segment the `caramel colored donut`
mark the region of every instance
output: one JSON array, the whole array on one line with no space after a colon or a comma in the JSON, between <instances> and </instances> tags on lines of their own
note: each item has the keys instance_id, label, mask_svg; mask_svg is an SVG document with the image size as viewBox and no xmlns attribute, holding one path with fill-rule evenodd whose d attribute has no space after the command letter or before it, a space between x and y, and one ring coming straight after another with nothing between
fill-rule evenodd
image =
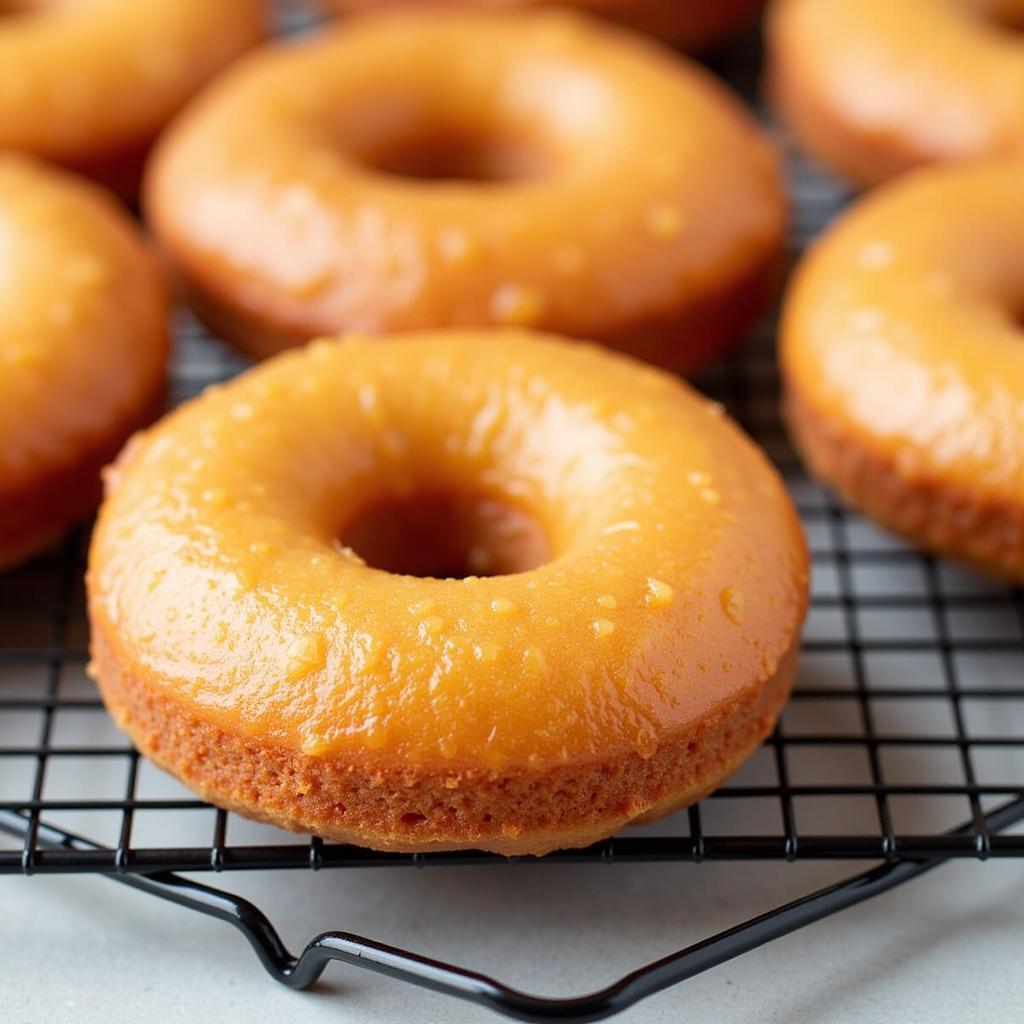
<instances>
[{"instance_id":1,"label":"caramel colored donut","mask_svg":"<svg viewBox=\"0 0 1024 1024\"><path fill-rule=\"evenodd\" d=\"M155 415L162 404L167 346L165 300L155 262L126 216L95 186L21 156L0 155L0 565L5 567L44 548L95 506L100 496L99 472L132 432Z\"/></svg>"},{"instance_id":2,"label":"caramel colored donut","mask_svg":"<svg viewBox=\"0 0 1024 1024\"><path fill-rule=\"evenodd\" d=\"M602 0L321 0L322 8L348 13L369 11L400 7L416 9L434 9L445 6L491 10L503 10L557 6L572 7L611 19L663 38L687 50L705 50L740 32L753 21L762 4L761 0Z\"/></svg>"},{"instance_id":3,"label":"caramel colored donut","mask_svg":"<svg viewBox=\"0 0 1024 1024\"><path fill-rule=\"evenodd\" d=\"M1024 581L1024 330L1024 162L1006 161L918 171L882 189L844 216L806 258L786 303L781 347L789 417L796 439L812 470L872 517L926 549L963 559L992 573Z\"/></svg>"},{"instance_id":4,"label":"caramel colored donut","mask_svg":"<svg viewBox=\"0 0 1024 1024\"><path fill-rule=\"evenodd\" d=\"M164 124L212 75L258 41L265 34L261 0L14 0L14 15L0 17L0 149L13 149L44 157L101 180L125 193L136 188L145 152Z\"/></svg>"},{"instance_id":5,"label":"caramel colored donut","mask_svg":"<svg viewBox=\"0 0 1024 1024\"><path fill-rule=\"evenodd\" d=\"M733 99L704 72L629 34L567 14L402 13L357 18L310 42L272 46L226 74L187 112L159 146L146 189L150 219L198 312L220 335L261 356L336 330L380 332L453 326L533 326L598 340L669 367L689 370L711 359L741 335L773 290L784 229L785 205L775 151Z\"/></svg>"},{"instance_id":6,"label":"caramel colored donut","mask_svg":"<svg viewBox=\"0 0 1024 1024\"><path fill-rule=\"evenodd\" d=\"M1024 27L1024 1L1015 0L777 0L769 18L770 85L777 106L807 151L858 185L869 186L918 164L1024 154L1024 37L1010 29Z\"/></svg>"},{"instance_id":7,"label":"caramel colored donut","mask_svg":"<svg viewBox=\"0 0 1024 1024\"><path fill-rule=\"evenodd\" d=\"M709 402L672 377L584 344L515 332L456 331L373 341L324 341L278 358L175 412L129 447L112 474L92 546L88 582L94 668L107 706L141 751L215 804L287 828L386 850L478 849L531 854L593 842L626 824L692 802L722 782L769 732L791 685L806 602L807 560L801 530L783 486L759 450Z\"/></svg>"}]
</instances>

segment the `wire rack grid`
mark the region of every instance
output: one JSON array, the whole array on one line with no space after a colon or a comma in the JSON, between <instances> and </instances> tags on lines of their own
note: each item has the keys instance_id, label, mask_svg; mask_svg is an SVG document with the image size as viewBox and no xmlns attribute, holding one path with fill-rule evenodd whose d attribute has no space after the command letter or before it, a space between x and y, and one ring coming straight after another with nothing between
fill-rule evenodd
<instances>
[{"instance_id":1,"label":"wire rack grid","mask_svg":"<svg viewBox=\"0 0 1024 1024\"><path fill-rule=\"evenodd\" d=\"M584 850L556 852L540 863L583 861L857 858L885 863L852 880L654 964L584 1000L547 1001L512 992L490 979L352 936L318 937L300 958L291 957L259 910L225 893L179 879L169 872L446 864L501 860L482 853L384 854L298 837L244 821L201 802L141 758L112 726L85 671L88 654L82 578L88 530L79 530L58 549L0 579L0 873L107 872L134 886L223 918L241 929L269 971L289 985L308 986L329 959L341 959L478 1002L521 1019L591 1020L610 1015L649 993L953 858L1024 856L1024 835L1012 828L1024 813L1024 597L1018 588L989 582L912 550L869 525L804 475L779 422L773 322L744 350L700 381L763 446L783 473L806 528L813 555L812 602L796 691L775 733L734 779L702 803L647 829L634 829ZM245 365L183 312L178 313L172 387L175 403L239 372ZM794 256L849 199L837 184L791 154ZM718 69L749 97L756 97L757 63L746 46L724 56Z\"/></svg>"}]
</instances>

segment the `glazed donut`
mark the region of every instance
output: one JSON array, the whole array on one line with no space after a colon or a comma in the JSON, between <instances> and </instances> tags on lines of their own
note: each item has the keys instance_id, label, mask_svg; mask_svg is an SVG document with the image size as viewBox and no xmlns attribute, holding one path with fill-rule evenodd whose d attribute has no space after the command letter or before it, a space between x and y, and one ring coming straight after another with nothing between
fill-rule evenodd
<instances>
[{"instance_id":1,"label":"glazed donut","mask_svg":"<svg viewBox=\"0 0 1024 1024\"><path fill-rule=\"evenodd\" d=\"M622 827L695 800L722 782L769 732L792 682L806 597L807 557L798 520L779 479L757 448L711 404L674 378L591 346L509 331L457 331L380 340L323 341L280 357L177 411L129 447L112 472L90 555L88 586L94 670L109 711L142 752L217 805L288 828L385 850L481 849L530 854L590 843Z\"/></svg>"},{"instance_id":2,"label":"glazed donut","mask_svg":"<svg viewBox=\"0 0 1024 1024\"><path fill-rule=\"evenodd\" d=\"M807 256L786 303L782 334L782 356L789 419L796 439L813 472L878 521L927 549L960 558L992 573L1024 581L1024 331L1024 166L1017 160L918 170L881 189L846 215Z\"/></svg>"},{"instance_id":3,"label":"glazed donut","mask_svg":"<svg viewBox=\"0 0 1024 1024\"><path fill-rule=\"evenodd\" d=\"M1024 27L1023 0L818 0L779 0L771 9L768 27L770 88L776 105L804 147L813 155L860 186L869 186L914 166L927 163L1024 154L1024 38L1010 29Z\"/></svg>"},{"instance_id":4,"label":"glazed donut","mask_svg":"<svg viewBox=\"0 0 1024 1024\"><path fill-rule=\"evenodd\" d=\"M341 329L373 333L448 326L539 326L597 340L677 369L690 370L712 358L741 335L774 289L785 224L785 203L775 151L735 101L703 71L621 31L567 14L402 13L359 17L309 43L279 45L252 57L220 79L180 120L158 148L146 188L149 218L198 313L221 335L259 356Z\"/></svg>"},{"instance_id":5,"label":"glazed donut","mask_svg":"<svg viewBox=\"0 0 1024 1024\"><path fill-rule=\"evenodd\" d=\"M717 0L713 4L702 0L321 0L322 8L347 13L371 11L397 7L435 9L443 6L492 10L527 9L553 6L574 7L661 37L687 50L706 50L740 32L752 23L762 4L762 0Z\"/></svg>"},{"instance_id":6,"label":"glazed donut","mask_svg":"<svg viewBox=\"0 0 1024 1024\"><path fill-rule=\"evenodd\" d=\"M99 472L134 430L155 416L162 405L166 354L166 303L155 261L127 217L97 187L22 156L0 155L0 539L0 565L5 567L46 547L95 506L100 496Z\"/></svg>"},{"instance_id":7,"label":"glazed donut","mask_svg":"<svg viewBox=\"0 0 1024 1024\"><path fill-rule=\"evenodd\" d=\"M145 152L164 124L214 74L264 35L262 0L16 0L12 18L0 17L0 149L13 149L43 157L98 179L124 193L137 187Z\"/></svg>"}]
</instances>

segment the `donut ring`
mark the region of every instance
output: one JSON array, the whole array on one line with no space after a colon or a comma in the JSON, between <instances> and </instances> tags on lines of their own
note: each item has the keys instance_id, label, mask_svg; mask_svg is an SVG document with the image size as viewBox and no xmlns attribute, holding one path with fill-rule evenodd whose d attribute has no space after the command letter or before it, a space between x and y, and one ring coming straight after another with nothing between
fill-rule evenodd
<instances>
[{"instance_id":1,"label":"donut ring","mask_svg":"<svg viewBox=\"0 0 1024 1024\"><path fill-rule=\"evenodd\" d=\"M356 13L400 7L430 9L445 6L467 8L503 10L555 6L571 6L661 37L686 50L707 50L739 33L753 21L762 4L762 0L717 0L713 4L702 0L558 0L320 0L323 8L344 13Z\"/></svg>"},{"instance_id":2,"label":"donut ring","mask_svg":"<svg viewBox=\"0 0 1024 1024\"><path fill-rule=\"evenodd\" d=\"M136 189L146 150L166 122L207 79L263 37L265 17L259 0L15 0L16 16L0 21L0 149L12 149L43 157L100 180L126 194Z\"/></svg>"},{"instance_id":3,"label":"donut ring","mask_svg":"<svg viewBox=\"0 0 1024 1024\"><path fill-rule=\"evenodd\" d=\"M342 328L373 333L445 326L536 326L597 340L675 369L690 370L712 359L740 336L774 290L784 232L785 204L776 152L744 112L706 73L620 31L562 13L515 15L404 12L363 17L303 45L279 45L249 59L214 84L159 145L146 189L149 218L198 312L220 335L261 357ZM658 153L637 161L657 139Z\"/></svg>"},{"instance_id":4,"label":"donut ring","mask_svg":"<svg viewBox=\"0 0 1024 1024\"><path fill-rule=\"evenodd\" d=\"M94 669L109 710L145 754L220 806L288 828L386 850L479 849L534 854L595 841L633 820L655 816L695 800L722 782L769 732L792 682L806 601L807 557L798 521L780 480L759 451L714 406L674 378L589 346L511 332L454 332L375 341L319 342L266 364L174 413L131 446L113 471L91 549L88 585Z\"/></svg>"},{"instance_id":5,"label":"donut ring","mask_svg":"<svg viewBox=\"0 0 1024 1024\"><path fill-rule=\"evenodd\" d=\"M0 364L0 566L6 567L46 547L97 504L100 496L100 471L135 429L154 417L162 406L167 349L165 296L155 262L128 218L94 186L24 157L0 155Z\"/></svg>"},{"instance_id":6,"label":"donut ring","mask_svg":"<svg viewBox=\"0 0 1024 1024\"><path fill-rule=\"evenodd\" d=\"M925 548L961 559L992 573L1024 581L1024 421L1024 332L1020 318L1024 305L1024 168L1017 160L917 171L881 189L841 219L807 257L786 300L781 352L789 420L799 446L813 472L878 521Z\"/></svg>"},{"instance_id":7,"label":"donut ring","mask_svg":"<svg viewBox=\"0 0 1024 1024\"><path fill-rule=\"evenodd\" d=\"M1024 2L1020 0L830 0L781 0L772 7L768 27L770 85L777 106L807 151L858 185L869 186L919 164L1024 154L1024 38L1004 27L1024 27Z\"/></svg>"}]
</instances>

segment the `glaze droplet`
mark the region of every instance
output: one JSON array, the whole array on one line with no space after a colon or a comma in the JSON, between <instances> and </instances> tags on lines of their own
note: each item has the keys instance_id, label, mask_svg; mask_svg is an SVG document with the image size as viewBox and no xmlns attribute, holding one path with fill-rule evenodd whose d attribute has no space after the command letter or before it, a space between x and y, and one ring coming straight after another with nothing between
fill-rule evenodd
<instances>
[{"instance_id":1,"label":"glaze droplet","mask_svg":"<svg viewBox=\"0 0 1024 1024\"><path fill-rule=\"evenodd\" d=\"M860 251L860 260L862 265L873 270L880 270L889 268L892 264L894 255L892 247L887 242L876 242L867 243Z\"/></svg>"},{"instance_id":2,"label":"glaze droplet","mask_svg":"<svg viewBox=\"0 0 1024 1024\"><path fill-rule=\"evenodd\" d=\"M479 254L479 246L466 232L458 228L450 228L442 232L438 238L438 249L445 260L456 265L464 265L473 261Z\"/></svg>"},{"instance_id":3,"label":"glaze droplet","mask_svg":"<svg viewBox=\"0 0 1024 1024\"><path fill-rule=\"evenodd\" d=\"M318 735L314 735L307 738L303 741L301 746L302 752L308 756L315 757L324 754L329 748L324 738ZM308 789L299 791L304 793L308 792Z\"/></svg>"},{"instance_id":4,"label":"glaze droplet","mask_svg":"<svg viewBox=\"0 0 1024 1024\"><path fill-rule=\"evenodd\" d=\"M639 730L636 737L635 748L639 756L646 760L653 756L657 750L657 739L653 729L646 727Z\"/></svg>"},{"instance_id":5,"label":"glaze droplet","mask_svg":"<svg viewBox=\"0 0 1024 1024\"><path fill-rule=\"evenodd\" d=\"M627 520L612 524L604 528L602 532L607 535L623 532L635 532L639 530L639 523L634 520Z\"/></svg>"},{"instance_id":6,"label":"glaze droplet","mask_svg":"<svg viewBox=\"0 0 1024 1024\"><path fill-rule=\"evenodd\" d=\"M683 218L679 209L667 203L659 203L649 209L645 217L645 224L648 231L653 237L662 240L669 240L678 236L681 232L683 225Z\"/></svg>"},{"instance_id":7,"label":"glaze droplet","mask_svg":"<svg viewBox=\"0 0 1024 1024\"><path fill-rule=\"evenodd\" d=\"M646 603L652 607L666 607L672 604L674 597L674 592L672 587L667 583L658 579L652 578L648 578L647 585Z\"/></svg>"},{"instance_id":8,"label":"glaze droplet","mask_svg":"<svg viewBox=\"0 0 1024 1024\"><path fill-rule=\"evenodd\" d=\"M523 662L526 667L533 672L539 675L543 675L547 673L548 667L547 661L542 651L537 646L530 646L525 649L523 653Z\"/></svg>"},{"instance_id":9,"label":"glaze droplet","mask_svg":"<svg viewBox=\"0 0 1024 1024\"><path fill-rule=\"evenodd\" d=\"M238 421L246 421L254 418L256 411L253 405L247 402L240 402L232 406L229 411L230 417Z\"/></svg>"},{"instance_id":10,"label":"glaze droplet","mask_svg":"<svg viewBox=\"0 0 1024 1024\"><path fill-rule=\"evenodd\" d=\"M498 323L510 326L531 326L536 324L544 314L547 305L545 297L538 289L524 285L509 283L498 288L492 296L491 305L491 312Z\"/></svg>"},{"instance_id":11,"label":"glaze droplet","mask_svg":"<svg viewBox=\"0 0 1024 1024\"><path fill-rule=\"evenodd\" d=\"M743 621L744 604L742 594L733 587L727 587L721 591L720 601L723 612L728 620L736 625L741 625Z\"/></svg>"},{"instance_id":12,"label":"glaze droplet","mask_svg":"<svg viewBox=\"0 0 1024 1024\"><path fill-rule=\"evenodd\" d=\"M492 663L498 660L500 649L497 644L487 641L485 641L474 645L473 650L474 657L479 661L486 663Z\"/></svg>"},{"instance_id":13,"label":"glaze droplet","mask_svg":"<svg viewBox=\"0 0 1024 1024\"><path fill-rule=\"evenodd\" d=\"M289 645L286 652L287 660L287 673L290 678L298 678L320 668L324 660L324 646L323 637L311 634L303 637L296 637Z\"/></svg>"},{"instance_id":14,"label":"glaze droplet","mask_svg":"<svg viewBox=\"0 0 1024 1024\"><path fill-rule=\"evenodd\" d=\"M202 498L204 502L213 507L224 507L227 503L227 492L222 488L205 489L202 493Z\"/></svg>"}]
</instances>

